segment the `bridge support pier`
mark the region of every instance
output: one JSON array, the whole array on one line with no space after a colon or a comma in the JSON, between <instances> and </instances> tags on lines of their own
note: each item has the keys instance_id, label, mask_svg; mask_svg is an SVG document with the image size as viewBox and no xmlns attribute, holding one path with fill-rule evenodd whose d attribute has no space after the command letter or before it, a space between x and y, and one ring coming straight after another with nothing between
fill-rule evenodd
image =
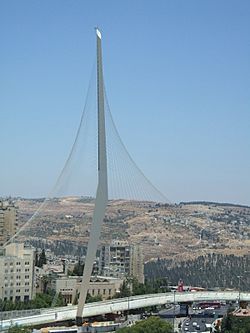
<instances>
[{"instance_id":1,"label":"bridge support pier","mask_svg":"<svg viewBox=\"0 0 250 333\"><path fill-rule=\"evenodd\" d=\"M245 309L247 309L248 305L248 302L244 301L240 301L239 304L240 308Z\"/></svg>"},{"instance_id":2,"label":"bridge support pier","mask_svg":"<svg viewBox=\"0 0 250 333\"><path fill-rule=\"evenodd\" d=\"M180 315L183 316L188 317L189 315L189 308L192 303L188 302L183 302L179 303L180 305Z\"/></svg>"},{"instance_id":3,"label":"bridge support pier","mask_svg":"<svg viewBox=\"0 0 250 333\"><path fill-rule=\"evenodd\" d=\"M76 325L78 326L82 326L83 322L83 318L80 316L76 316Z\"/></svg>"}]
</instances>

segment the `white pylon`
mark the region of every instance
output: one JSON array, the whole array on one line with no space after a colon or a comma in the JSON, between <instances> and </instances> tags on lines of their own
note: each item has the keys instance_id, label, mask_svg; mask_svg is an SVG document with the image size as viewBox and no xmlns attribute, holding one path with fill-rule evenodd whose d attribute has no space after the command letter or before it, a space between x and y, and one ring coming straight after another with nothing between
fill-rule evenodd
<instances>
[{"instance_id":1,"label":"white pylon","mask_svg":"<svg viewBox=\"0 0 250 333\"><path fill-rule=\"evenodd\" d=\"M98 182L93 218L88 245L80 292L80 296L78 302L77 314L76 319L77 325L82 325L82 316L90 281L93 265L95 258L100 236L102 223L105 216L105 212L108 201L108 192L107 169L106 143L105 122L104 99L104 88L103 79L102 58L101 35L100 30L96 28L97 46L97 88L98 122Z\"/></svg>"}]
</instances>

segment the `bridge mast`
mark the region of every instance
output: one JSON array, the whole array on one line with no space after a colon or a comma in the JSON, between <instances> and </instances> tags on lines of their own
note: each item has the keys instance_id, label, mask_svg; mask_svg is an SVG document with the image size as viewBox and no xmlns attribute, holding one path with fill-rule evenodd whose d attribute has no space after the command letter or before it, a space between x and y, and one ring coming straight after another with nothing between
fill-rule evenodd
<instances>
[{"instance_id":1,"label":"bridge mast","mask_svg":"<svg viewBox=\"0 0 250 333\"><path fill-rule=\"evenodd\" d=\"M96 253L100 236L101 228L105 214L106 207L108 202L108 193L107 170L106 142L105 123L104 98L103 70L102 65L101 33L96 27L97 49L97 94L98 116L98 184L92 223L88 245L84 269L79 298L76 318L76 322L79 327L82 323L82 316L88 289L94 261L96 256Z\"/></svg>"}]
</instances>

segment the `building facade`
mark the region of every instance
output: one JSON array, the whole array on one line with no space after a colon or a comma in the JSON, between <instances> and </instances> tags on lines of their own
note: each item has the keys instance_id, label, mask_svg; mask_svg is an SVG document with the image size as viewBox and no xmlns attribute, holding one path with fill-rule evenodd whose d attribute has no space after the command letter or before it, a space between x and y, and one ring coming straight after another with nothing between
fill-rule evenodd
<instances>
[{"instance_id":1,"label":"building facade","mask_svg":"<svg viewBox=\"0 0 250 333\"><path fill-rule=\"evenodd\" d=\"M141 283L144 283L144 260L143 255L141 249L139 245L129 245L128 242L124 241L113 240L111 245L102 246L100 253L99 264L99 274L104 276L122 278L129 277L127 276L134 277Z\"/></svg>"},{"instance_id":2,"label":"building facade","mask_svg":"<svg viewBox=\"0 0 250 333\"><path fill-rule=\"evenodd\" d=\"M131 256L130 275L136 278L140 283L144 283L144 257L142 252L142 248L138 245L135 245L131 247Z\"/></svg>"},{"instance_id":3,"label":"building facade","mask_svg":"<svg viewBox=\"0 0 250 333\"><path fill-rule=\"evenodd\" d=\"M28 301L34 298L35 294L34 283L34 249L24 247L24 244L15 243L11 243L4 248L1 252L0 257L0 298L3 300L9 300L14 302L23 301Z\"/></svg>"},{"instance_id":4,"label":"building facade","mask_svg":"<svg viewBox=\"0 0 250 333\"><path fill-rule=\"evenodd\" d=\"M91 277L88 293L91 297L97 296L101 296L103 300L111 298L116 294L119 293L123 280L115 278L101 277L97 276L95 277ZM72 276L69 277L65 276L63 277L57 278L52 281L52 289L58 294L60 293L64 300L65 304L69 304L75 303L78 296L80 292L81 283L82 281L82 277Z\"/></svg>"},{"instance_id":5,"label":"building facade","mask_svg":"<svg viewBox=\"0 0 250 333\"><path fill-rule=\"evenodd\" d=\"M0 200L0 247L2 246L16 233L18 225L18 210L14 202L10 200Z\"/></svg>"}]
</instances>

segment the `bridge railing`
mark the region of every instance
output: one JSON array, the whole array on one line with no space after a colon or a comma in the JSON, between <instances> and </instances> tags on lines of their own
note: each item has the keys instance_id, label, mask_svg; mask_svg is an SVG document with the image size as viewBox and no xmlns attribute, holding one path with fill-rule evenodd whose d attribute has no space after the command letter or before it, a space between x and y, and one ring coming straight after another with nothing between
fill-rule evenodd
<instances>
[{"instance_id":1,"label":"bridge railing","mask_svg":"<svg viewBox=\"0 0 250 333\"><path fill-rule=\"evenodd\" d=\"M0 319L1 321L4 320L18 318L22 317L26 317L34 315L38 315L41 314L41 310L43 309L27 309L25 310L20 310L4 311L0 311Z\"/></svg>"}]
</instances>

